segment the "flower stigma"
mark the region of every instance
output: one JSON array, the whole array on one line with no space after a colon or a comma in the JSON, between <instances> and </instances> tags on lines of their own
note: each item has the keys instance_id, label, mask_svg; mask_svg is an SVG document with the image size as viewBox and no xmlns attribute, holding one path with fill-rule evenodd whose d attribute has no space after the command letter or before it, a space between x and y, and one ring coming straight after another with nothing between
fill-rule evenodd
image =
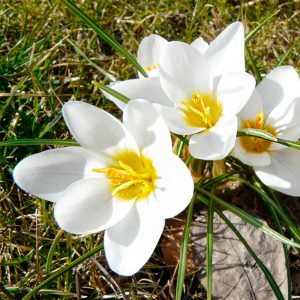
<instances>
[{"instance_id":1,"label":"flower stigma","mask_svg":"<svg viewBox=\"0 0 300 300\"><path fill-rule=\"evenodd\" d=\"M113 164L106 168L102 168L92 169L92 171L105 174L111 183L112 195L124 200L130 200L134 199L139 200L147 198L156 188L155 182L157 178L156 172L151 159L142 154L138 155L135 151L126 150L120 152L113 156Z\"/></svg>"},{"instance_id":2,"label":"flower stigma","mask_svg":"<svg viewBox=\"0 0 300 300\"><path fill-rule=\"evenodd\" d=\"M272 142L273 141L270 141L255 137L240 137L240 142L242 147L247 151L253 153L262 153L268 150ZM262 109L259 114L256 116L255 120L246 120L243 125L242 128L252 128L257 129L264 130L270 133L275 136L277 135L276 130L272 127L265 124L265 122L264 113Z\"/></svg>"},{"instance_id":3,"label":"flower stigma","mask_svg":"<svg viewBox=\"0 0 300 300\"><path fill-rule=\"evenodd\" d=\"M208 129L213 127L218 121L222 113L222 104L213 96L209 94L202 94L198 91L191 95L190 99L186 101L182 100L183 107L180 108L183 113L185 121L191 126L195 127L199 127Z\"/></svg>"},{"instance_id":4,"label":"flower stigma","mask_svg":"<svg viewBox=\"0 0 300 300\"><path fill-rule=\"evenodd\" d=\"M160 64L155 64L153 65L149 65L144 68L146 72L147 71L148 72L158 69L159 65Z\"/></svg>"}]
</instances>

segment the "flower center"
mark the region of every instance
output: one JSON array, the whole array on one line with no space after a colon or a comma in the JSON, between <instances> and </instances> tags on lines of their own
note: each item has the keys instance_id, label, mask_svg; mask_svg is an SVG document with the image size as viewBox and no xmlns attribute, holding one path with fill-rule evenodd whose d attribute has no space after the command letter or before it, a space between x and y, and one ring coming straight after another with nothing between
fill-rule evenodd
<instances>
[{"instance_id":1,"label":"flower center","mask_svg":"<svg viewBox=\"0 0 300 300\"><path fill-rule=\"evenodd\" d=\"M158 69L159 65L160 64L155 64L153 65L149 65L144 68L146 72L147 71L148 72Z\"/></svg>"},{"instance_id":2,"label":"flower center","mask_svg":"<svg viewBox=\"0 0 300 300\"><path fill-rule=\"evenodd\" d=\"M180 108L183 113L185 121L191 126L195 127L199 127L208 129L214 126L218 121L222 113L222 104L213 96L209 94L202 94L198 91L191 95L190 99L186 101L182 100L181 103L184 105Z\"/></svg>"},{"instance_id":3,"label":"flower center","mask_svg":"<svg viewBox=\"0 0 300 300\"><path fill-rule=\"evenodd\" d=\"M105 174L111 183L112 195L124 200L130 200L135 199L137 200L144 199L152 193L156 189L155 181L157 178L155 169L153 166L152 160L146 157L141 152L140 157L136 152L129 150L120 152L113 156L113 164L106 168L93 169L93 171Z\"/></svg>"},{"instance_id":4,"label":"flower center","mask_svg":"<svg viewBox=\"0 0 300 300\"><path fill-rule=\"evenodd\" d=\"M270 141L259 138L253 137L239 137L241 145L246 151L254 153L262 153L268 150L272 142ZM264 113L262 110L256 117L255 120L246 120L242 126L242 128L251 128L264 130L272 134L272 135L276 136L276 130L272 127L265 124Z\"/></svg>"}]
</instances>

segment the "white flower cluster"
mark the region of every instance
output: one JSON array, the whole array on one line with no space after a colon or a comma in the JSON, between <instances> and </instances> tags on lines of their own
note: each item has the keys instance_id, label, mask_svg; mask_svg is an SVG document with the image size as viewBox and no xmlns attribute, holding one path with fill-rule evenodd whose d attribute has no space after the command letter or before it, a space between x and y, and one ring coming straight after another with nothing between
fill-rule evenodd
<instances>
[{"instance_id":1,"label":"white flower cluster","mask_svg":"<svg viewBox=\"0 0 300 300\"><path fill-rule=\"evenodd\" d=\"M63 106L63 115L68 128L80 146L49 150L25 158L14 168L14 179L22 189L41 198L55 202L54 213L58 225L68 232L85 235L105 230L104 241L106 258L112 270L122 275L131 275L138 271L149 259L162 233L166 218L174 217L187 207L192 197L194 186L190 172L182 160L173 154L170 132L188 137L190 154L197 159L208 160L219 160L231 154L252 167L264 184L289 195L300 195L300 156L297 151L272 142L252 137L236 137L237 129L248 128L263 129L280 138L297 140L300 136L300 81L297 73L291 66L279 67L270 72L256 88L253 76L245 72L244 45L244 30L241 23L237 22L230 25L209 45L200 37L190 45L179 41L169 42L157 35L151 35L143 39L138 50L138 61L150 77L145 78L139 73L139 78L115 83L110 87L130 98L128 105L107 94L105 95L123 110L123 123L105 111L83 102L70 101Z\"/></svg>"}]
</instances>

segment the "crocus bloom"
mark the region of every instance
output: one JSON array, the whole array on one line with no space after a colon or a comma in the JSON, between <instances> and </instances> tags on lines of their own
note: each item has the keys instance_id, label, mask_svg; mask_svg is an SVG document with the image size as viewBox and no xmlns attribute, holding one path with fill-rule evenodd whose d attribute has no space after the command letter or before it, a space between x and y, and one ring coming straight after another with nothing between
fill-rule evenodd
<instances>
[{"instance_id":1,"label":"crocus bloom","mask_svg":"<svg viewBox=\"0 0 300 300\"><path fill-rule=\"evenodd\" d=\"M298 140L300 136L300 81L297 72L291 67L285 66L276 68L267 75L254 91L249 101L239 114L239 128L252 128L266 130L278 138L294 140ZM282 145L261 139L252 137L239 137L236 141L232 154L246 164L252 166L255 172L262 182L276 190L292 196L300 196L300 152Z\"/></svg>"},{"instance_id":2,"label":"crocus bloom","mask_svg":"<svg viewBox=\"0 0 300 300\"><path fill-rule=\"evenodd\" d=\"M244 32L242 23L238 22L234 22L227 27L209 44L201 37L198 38L190 44L197 49L208 60L215 75L231 72L240 72L245 71L244 54L243 47L240 46L244 44ZM158 73L160 56L165 46L167 45L168 41L162 37L156 34L151 34L143 39L138 47L137 60L147 73L149 77L159 77L159 71ZM139 77L143 77L140 73Z\"/></svg>"},{"instance_id":3,"label":"crocus bloom","mask_svg":"<svg viewBox=\"0 0 300 300\"><path fill-rule=\"evenodd\" d=\"M164 47L168 42L167 40L160 36L155 34L152 34L142 39L138 49L137 56L137 60L139 64L143 67L149 77L158 77L159 74L158 71L160 54ZM144 76L139 73L139 77L144 78L142 77Z\"/></svg>"},{"instance_id":4,"label":"crocus bloom","mask_svg":"<svg viewBox=\"0 0 300 300\"><path fill-rule=\"evenodd\" d=\"M166 219L175 216L187 206L193 194L193 182L186 166L172 151L170 134L165 124L151 103L144 100L133 100L125 108L122 123L107 112L82 102L69 102L63 106L63 115L69 130L82 147L69 147L45 151L28 157L21 161L14 170L14 179L19 186L26 191L44 199L55 202L54 213L58 225L66 231L77 234L91 234L105 229L104 244L106 257L112 270L122 275L131 275L139 270L150 257L162 233Z\"/></svg>"},{"instance_id":5,"label":"crocus bloom","mask_svg":"<svg viewBox=\"0 0 300 300\"><path fill-rule=\"evenodd\" d=\"M143 39L138 47L137 60L144 69L150 78L145 78L139 73L140 79L133 79L111 83L111 87L123 94L132 99L140 98L166 105L172 105L172 103L168 98L160 84L159 78L159 65L164 48L168 45L168 41L162 37L156 34L151 34ZM244 31L242 23L238 22L234 22L226 28L209 44L200 37L190 44L201 53L205 58L210 67L211 76L218 76L224 74L235 72L245 72L244 49ZM125 103L105 93L105 96L114 102L120 109L124 110Z\"/></svg>"},{"instance_id":6,"label":"crocus bloom","mask_svg":"<svg viewBox=\"0 0 300 300\"><path fill-rule=\"evenodd\" d=\"M237 128L237 120L236 115L242 108L250 97L255 85L255 80L252 76L244 72L244 37L242 23L234 23L221 33L209 46L200 48L199 44L204 43L203 39L196 41L194 45L190 45L180 42L168 42L161 51L159 65L159 77L131 80L115 84L111 87L131 98L141 97L156 103L159 110L166 122L170 131L177 134L190 136L189 148L190 154L196 158L208 160L219 160L227 156L234 146ZM110 97L118 105L120 101Z\"/></svg>"}]
</instances>

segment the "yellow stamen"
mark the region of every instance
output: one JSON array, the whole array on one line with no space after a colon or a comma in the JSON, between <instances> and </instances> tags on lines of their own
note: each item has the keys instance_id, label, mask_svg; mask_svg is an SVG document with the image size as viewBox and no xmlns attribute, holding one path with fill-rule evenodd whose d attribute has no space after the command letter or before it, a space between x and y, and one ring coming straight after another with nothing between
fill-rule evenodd
<instances>
[{"instance_id":1,"label":"yellow stamen","mask_svg":"<svg viewBox=\"0 0 300 300\"><path fill-rule=\"evenodd\" d=\"M253 153L262 153L268 150L272 142L258 138L254 137L240 137L240 142L242 147L247 151ZM251 128L264 130L269 132L273 135L276 136L276 130L272 127L268 125L265 124L264 114L265 113L261 110L259 114L255 117L255 120L246 120L243 125L242 128Z\"/></svg>"},{"instance_id":2,"label":"yellow stamen","mask_svg":"<svg viewBox=\"0 0 300 300\"><path fill-rule=\"evenodd\" d=\"M144 68L146 70L144 71L150 72L150 71L158 69L159 65L160 64L156 64L152 65L149 65Z\"/></svg>"},{"instance_id":3,"label":"yellow stamen","mask_svg":"<svg viewBox=\"0 0 300 300\"><path fill-rule=\"evenodd\" d=\"M150 195L155 189L155 182L157 178L155 168L154 168L151 160L141 154L140 157L135 151L122 151L113 157L114 164L109 167L92 169L92 171L105 174L108 179L110 179L112 190L112 194L123 200L130 200L134 199L138 200L143 199Z\"/></svg>"},{"instance_id":4,"label":"yellow stamen","mask_svg":"<svg viewBox=\"0 0 300 300\"><path fill-rule=\"evenodd\" d=\"M181 109L182 113L183 111L185 121L190 125L194 127L199 127L208 129L213 127L219 119L222 113L222 106L220 102L216 98L209 94L202 94L198 91L191 95L190 99L186 101L182 100L183 107Z\"/></svg>"}]
</instances>

